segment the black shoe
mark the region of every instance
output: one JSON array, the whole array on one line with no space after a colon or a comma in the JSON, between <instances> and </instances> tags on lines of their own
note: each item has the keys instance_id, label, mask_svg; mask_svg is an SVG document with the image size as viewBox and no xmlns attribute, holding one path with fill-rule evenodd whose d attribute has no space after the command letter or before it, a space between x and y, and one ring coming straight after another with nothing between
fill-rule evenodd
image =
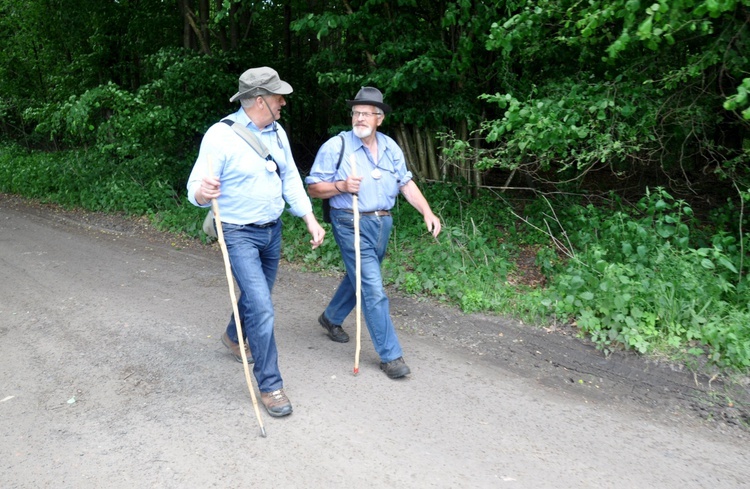
<instances>
[{"instance_id":1,"label":"black shoe","mask_svg":"<svg viewBox=\"0 0 750 489\"><path fill-rule=\"evenodd\" d=\"M329 336L333 341L341 343L345 343L349 341L349 335L344 331L340 325L336 325L331 323L325 316L325 314L321 314L319 318L319 322L327 331Z\"/></svg>"},{"instance_id":2,"label":"black shoe","mask_svg":"<svg viewBox=\"0 0 750 489\"><path fill-rule=\"evenodd\" d=\"M381 370L383 370L389 378L394 379L403 377L410 374L410 369L405 363L403 357L400 357L392 361L385 363L381 362L380 365Z\"/></svg>"}]
</instances>

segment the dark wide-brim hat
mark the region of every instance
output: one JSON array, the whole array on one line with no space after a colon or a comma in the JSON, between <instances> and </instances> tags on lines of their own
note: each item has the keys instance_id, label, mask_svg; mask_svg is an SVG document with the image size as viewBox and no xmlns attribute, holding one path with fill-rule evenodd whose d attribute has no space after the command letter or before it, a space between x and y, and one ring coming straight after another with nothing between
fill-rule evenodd
<instances>
[{"instance_id":1,"label":"dark wide-brim hat","mask_svg":"<svg viewBox=\"0 0 750 489\"><path fill-rule=\"evenodd\" d=\"M250 68L242 74L239 79L239 91L230 98L230 102L245 98L251 98L258 95L271 94L287 95L293 92L292 86L288 83L281 80L277 72L273 69L269 67Z\"/></svg>"},{"instance_id":2,"label":"dark wide-brim hat","mask_svg":"<svg viewBox=\"0 0 750 489\"><path fill-rule=\"evenodd\" d=\"M362 87L353 100L347 100L346 103L350 108L356 105L370 105L375 106L381 109L386 113L391 112L391 107L387 104L383 102L383 95L377 88L371 87Z\"/></svg>"}]
</instances>

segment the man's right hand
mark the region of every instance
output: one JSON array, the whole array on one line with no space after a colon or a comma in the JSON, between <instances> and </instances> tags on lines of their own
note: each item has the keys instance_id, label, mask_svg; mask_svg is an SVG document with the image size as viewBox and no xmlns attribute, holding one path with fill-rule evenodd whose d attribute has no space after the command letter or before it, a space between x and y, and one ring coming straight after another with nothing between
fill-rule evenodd
<instances>
[{"instance_id":1,"label":"man's right hand","mask_svg":"<svg viewBox=\"0 0 750 489\"><path fill-rule=\"evenodd\" d=\"M344 188L341 189L347 193L354 194L358 194L360 187L361 182L363 178L362 176L357 176L349 175L344 182Z\"/></svg>"},{"instance_id":2,"label":"man's right hand","mask_svg":"<svg viewBox=\"0 0 750 489\"><path fill-rule=\"evenodd\" d=\"M211 176L204 176L200 186L196 192L195 197L196 201L201 205L205 205L213 199L217 198L221 195L220 188L220 182L218 178Z\"/></svg>"}]
</instances>

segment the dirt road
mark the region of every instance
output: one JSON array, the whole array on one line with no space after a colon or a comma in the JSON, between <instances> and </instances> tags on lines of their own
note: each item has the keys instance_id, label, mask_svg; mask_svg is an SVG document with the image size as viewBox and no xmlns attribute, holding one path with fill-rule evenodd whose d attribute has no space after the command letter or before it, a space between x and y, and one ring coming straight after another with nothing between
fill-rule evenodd
<instances>
[{"instance_id":1,"label":"dirt road","mask_svg":"<svg viewBox=\"0 0 750 489\"><path fill-rule=\"evenodd\" d=\"M60 211L0 194L0 488L218 488L241 487L315 488L739 488L750 484L748 432L737 425L744 415L740 397L724 402L720 389L691 374L623 354L607 358L563 332L546 332L493 316L471 315L423 301L393 295L393 311L412 376L396 382L381 374L369 337L363 337L359 376L353 376L354 344L331 343L316 320L337 282L337 277L300 272L284 265L274 292L281 369L295 413L279 420L262 413L268 437L261 438L242 370L218 341L231 309L221 255L216 247L186 246L129 220ZM343 327L354 334L352 317Z\"/></svg>"}]
</instances>

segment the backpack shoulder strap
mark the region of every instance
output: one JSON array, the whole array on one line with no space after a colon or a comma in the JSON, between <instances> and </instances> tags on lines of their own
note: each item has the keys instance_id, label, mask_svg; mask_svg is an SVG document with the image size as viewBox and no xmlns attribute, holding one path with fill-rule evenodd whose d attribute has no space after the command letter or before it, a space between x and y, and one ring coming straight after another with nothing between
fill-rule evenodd
<instances>
[{"instance_id":1,"label":"backpack shoulder strap","mask_svg":"<svg viewBox=\"0 0 750 489\"><path fill-rule=\"evenodd\" d=\"M341 140L341 148L338 161L336 167L336 171L338 170L341 164L345 150L345 140L343 134L339 134L339 136Z\"/></svg>"},{"instance_id":2,"label":"backpack shoulder strap","mask_svg":"<svg viewBox=\"0 0 750 489\"><path fill-rule=\"evenodd\" d=\"M260 140L250 131L240 124L235 124L234 120L224 119L221 121L230 126L233 130L236 133L244 140L264 159L269 159L270 153Z\"/></svg>"},{"instance_id":3,"label":"backpack shoulder strap","mask_svg":"<svg viewBox=\"0 0 750 489\"><path fill-rule=\"evenodd\" d=\"M244 140L264 159L273 161L276 165L276 172L281 179L279 164L274 160L269 151L263 144L254 134L241 124L235 124L235 122L229 119L224 119L221 121L232 128L234 132Z\"/></svg>"}]
</instances>

